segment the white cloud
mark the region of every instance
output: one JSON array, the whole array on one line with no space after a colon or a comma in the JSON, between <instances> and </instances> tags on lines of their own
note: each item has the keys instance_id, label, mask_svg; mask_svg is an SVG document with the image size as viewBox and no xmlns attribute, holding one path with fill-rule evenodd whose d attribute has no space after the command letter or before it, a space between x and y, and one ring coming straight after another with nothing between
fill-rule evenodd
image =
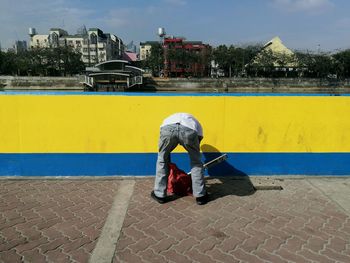
<instances>
[{"instance_id":1,"label":"white cloud","mask_svg":"<svg viewBox=\"0 0 350 263\"><path fill-rule=\"evenodd\" d=\"M107 30L121 31L133 31L138 29L151 21L153 17L158 17L160 11L154 7L151 6L143 8L122 8L112 9L106 14L96 19L95 22L99 25Z\"/></svg>"},{"instance_id":2,"label":"white cloud","mask_svg":"<svg viewBox=\"0 0 350 263\"><path fill-rule=\"evenodd\" d=\"M74 34L79 27L90 20L94 11L80 8L73 7L68 0L37 1L35 0L23 0L16 2L9 0L1 0L0 17L1 17L0 30L0 42L2 47L10 47L14 44L15 40L28 40L28 28L32 27L36 28L39 34L48 34L49 29L52 27L60 27L66 30L71 34Z\"/></svg>"},{"instance_id":3,"label":"white cloud","mask_svg":"<svg viewBox=\"0 0 350 263\"><path fill-rule=\"evenodd\" d=\"M137 13L137 9L125 8L120 8L118 9L113 9L108 12L105 16L99 18L98 21L102 24L109 26L107 27L111 27L120 28L126 26L130 21L130 17L135 17L136 13Z\"/></svg>"},{"instance_id":4,"label":"white cloud","mask_svg":"<svg viewBox=\"0 0 350 263\"><path fill-rule=\"evenodd\" d=\"M292 12L304 11L314 13L318 13L323 12L327 10L333 6L333 3L329 0L272 0L273 5L284 10Z\"/></svg>"}]
</instances>

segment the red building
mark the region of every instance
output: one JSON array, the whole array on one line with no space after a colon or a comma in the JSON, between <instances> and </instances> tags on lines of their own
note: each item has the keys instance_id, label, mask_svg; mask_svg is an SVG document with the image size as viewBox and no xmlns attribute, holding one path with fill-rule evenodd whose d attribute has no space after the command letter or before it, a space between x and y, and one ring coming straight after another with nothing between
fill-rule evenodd
<instances>
[{"instance_id":1,"label":"red building","mask_svg":"<svg viewBox=\"0 0 350 263\"><path fill-rule=\"evenodd\" d=\"M182 38L178 37L165 37L163 42L164 58L164 77L201 77L208 76L209 62L210 46L199 41L186 41Z\"/></svg>"}]
</instances>

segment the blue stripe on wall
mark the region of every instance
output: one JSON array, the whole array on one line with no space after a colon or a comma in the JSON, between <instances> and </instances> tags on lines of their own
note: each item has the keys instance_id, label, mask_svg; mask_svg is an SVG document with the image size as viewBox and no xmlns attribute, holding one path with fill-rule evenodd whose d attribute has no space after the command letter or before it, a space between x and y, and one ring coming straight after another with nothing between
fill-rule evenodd
<instances>
[{"instance_id":1,"label":"blue stripe on wall","mask_svg":"<svg viewBox=\"0 0 350 263\"><path fill-rule=\"evenodd\" d=\"M155 171L156 153L88 154L44 154L0 154L0 176L8 176L12 175L27 176L99 176L114 175L131 176L154 175ZM212 176L239 175L350 175L350 153L228 153L228 159L214 167L209 169L206 173ZM173 153L172 159L182 170L189 171L189 162L188 155L184 153ZM203 153L203 162L208 161L222 154L220 153Z\"/></svg>"}]
</instances>

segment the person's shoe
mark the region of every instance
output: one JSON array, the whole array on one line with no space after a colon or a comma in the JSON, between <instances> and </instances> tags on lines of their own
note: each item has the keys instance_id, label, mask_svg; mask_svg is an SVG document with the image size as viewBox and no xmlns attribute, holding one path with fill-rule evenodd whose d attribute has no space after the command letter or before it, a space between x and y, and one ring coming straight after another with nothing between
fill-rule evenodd
<instances>
[{"instance_id":1,"label":"person's shoe","mask_svg":"<svg viewBox=\"0 0 350 263\"><path fill-rule=\"evenodd\" d=\"M156 196L153 190L151 193L151 197L156 201L161 204L167 203L165 202L167 201L165 197L161 198Z\"/></svg>"},{"instance_id":2,"label":"person's shoe","mask_svg":"<svg viewBox=\"0 0 350 263\"><path fill-rule=\"evenodd\" d=\"M199 205L205 205L209 200L209 195L207 194L201 197L197 197L196 199L196 203Z\"/></svg>"}]
</instances>

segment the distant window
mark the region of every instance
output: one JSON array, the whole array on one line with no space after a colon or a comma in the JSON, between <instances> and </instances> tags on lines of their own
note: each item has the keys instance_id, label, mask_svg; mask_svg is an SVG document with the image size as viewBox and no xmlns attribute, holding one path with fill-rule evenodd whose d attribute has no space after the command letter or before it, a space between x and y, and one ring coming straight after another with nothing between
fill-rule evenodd
<instances>
[{"instance_id":1,"label":"distant window","mask_svg":"<svg viewBox=\"0 0 350 263\"><path fill-rule=\"evenodd\" d=\"M97 44L97 37L95 33L92 33L90 36L90 40L91 44Z\"/></svg>"},{"instance_id":2,"label":"distant window","mask_svg":"<svg viewBox=\"0 0 350 263\"><path fill-rule=\"evenodd\" d=\"M54 31L50 36L49 42L53 45L58 46L59 42L59 40L58 36Z\"/></svg>"}]
</instances>

